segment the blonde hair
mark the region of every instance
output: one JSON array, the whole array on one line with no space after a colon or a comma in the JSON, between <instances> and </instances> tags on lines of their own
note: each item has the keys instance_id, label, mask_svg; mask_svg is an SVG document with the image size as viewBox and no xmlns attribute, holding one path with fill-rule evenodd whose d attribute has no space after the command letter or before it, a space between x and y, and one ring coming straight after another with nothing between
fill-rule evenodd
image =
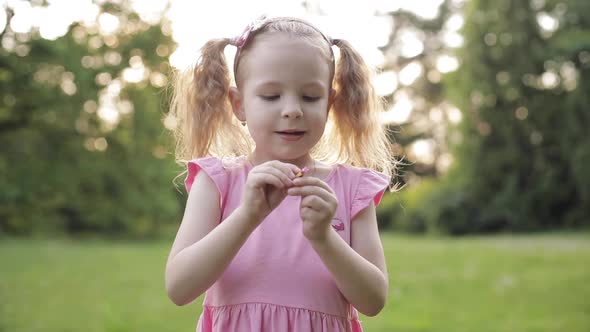
<instances>
[{"instance_id":1,"label":"blonde hair","mask_svg":"<svg viewBox=\"0 0 590 332\"><path fill-rule=\"evenodd\" d=\"M379 123L378 115L382 110L382 102L375 92L370 80L372 73L361 57L348 42L338 39L332 40L328 39L308 23L295 19L276 19L259 29L242 51L246 51L259 35L269 32L282 32L306 38L315 44L320 45L326 54L332 54L330 42L340 50L340 57L335 66L331 63L331 83L335 92L334 100L329 111L328 121L324 135L311 151L312 157L329 163L343 163L358 167L368 168L393 176L395 161L385 128ZM208 156L216 156L220 158L240 156L250 154L254 145L249 135L233 114L228 97L231 79L224 53L224 48L235 41L227 38L208 41L202 48L200 57L196 65L186 70L176 72L170 114L177 120L177 125L173 130L176 141L176 160L183 163L191 159ZM242 57L248 52L241 52L238 56Z\"/></svg>"}]
</instances>

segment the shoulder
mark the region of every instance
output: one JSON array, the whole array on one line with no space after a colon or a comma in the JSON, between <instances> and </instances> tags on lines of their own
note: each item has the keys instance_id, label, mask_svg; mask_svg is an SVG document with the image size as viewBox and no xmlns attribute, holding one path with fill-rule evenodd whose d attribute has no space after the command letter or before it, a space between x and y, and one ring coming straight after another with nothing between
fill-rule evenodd
<instances>
[{"instance_id":1,"label":"shoulder","mask_svg":"<svg viewBox=\"0 0 590 332\"><path fill-rule=\"evenodd\" d=\"M347 197L348 195L351 206L351 217L356 216L360 211L369 206L372 201L376 207L379 204L383 195L390 185L391 177L387 175L370 169L351 166L349 165L340 164L333 166L335 167L333 179L334 186L340 188Z\"/></svg>"},{"instance_id":2,"label":"shoulder","mask_svg":"<svg viewBox=\"0 0 590 332\"><path fill-rule=\"evenodd\" d=\"M351 184L351 185L358 186L368 182L369 183L375 183L380 186L388 186L391 180L391 177L383 173L370 169L366 168L362 168L344 164L337 164L332 166L334 175L337 178L341 181L344 181Z\"/></svg>"},{"instance_id":3,"label":"shoulder","mask_svg":"<svg viewBox=\"0 0 590 332\"><path fill-rule=\"evenodd\" d=\"M220 191L227 185L229 178L241 172L238 172L246 167L246 166L244 157L239 157L225 158L221 159L217 157L205 157L201 158L197 158L190 160L186 163L187 172L187 176L185 180L185 185L188 192L190 190L196 176L200 173L205 173L208 177L212 179Z\"/></svg>"},{"instance_id":4,"label":"shoulder","mask_svg":"<svg viewBox=\"0 0 590 332\"><path fill-rule=\"evenodd\" d=\"M193 167L199 167L205 169L211 170L217 172L225 172L230 171L237 168L241 168L246 166L246 159L243 155L238 157L229 157L225 158L213 157L207 157L197 158L190 160L186 162L188 168Z\"/></svg>"}]
</instances>

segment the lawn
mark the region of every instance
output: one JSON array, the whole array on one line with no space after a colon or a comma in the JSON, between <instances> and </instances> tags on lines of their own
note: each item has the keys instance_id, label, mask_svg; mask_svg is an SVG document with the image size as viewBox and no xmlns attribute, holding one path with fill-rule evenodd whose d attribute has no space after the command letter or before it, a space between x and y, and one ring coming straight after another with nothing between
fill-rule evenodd
<instances>
[{"instance_id":1,"label":"lawn","mask_svg":"<svg viewBox=\"0 0 590 332\"><path fill-rule=\"evenodd\" d=\"M390 273L390 294L387 306L376 318L361 317L366 331L442 332L483 331L527 332L548 331L590 332L590 233L579 234L553 234L481 237L467 237L457 239L401 236L386 233L382 235ZM201 300L184 307L176 307L166 297L164 286L164 266L170 243L163 241L148 243L105 242L96 240L40 240L0 238L0 332L66 331L105 332L141 331L194 331Z\"/></svg>"}]
</instances>

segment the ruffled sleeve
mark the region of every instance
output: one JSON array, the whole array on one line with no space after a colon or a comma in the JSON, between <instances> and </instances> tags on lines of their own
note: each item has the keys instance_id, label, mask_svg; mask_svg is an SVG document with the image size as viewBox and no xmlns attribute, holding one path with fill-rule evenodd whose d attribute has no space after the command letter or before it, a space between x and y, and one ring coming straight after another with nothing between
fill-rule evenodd
<instances>
[{"instance_id":1,"label":"ruffled sleeve","mask_svg":"<svg viewBox=\"0 0 590 332\"><path fill-rule=\"evenodd\" d=\"M192 185L197 174L202 170L212 179L216 186L220 195L220 202L224 202L225 195L228 185L228 179L226 171L220 159L213 157L202 158L194 159L188 162L187 167L187 176L185 180L185 187L188 193L191 191Z\"/></svg>"},{"instance_id":2,"label":"ruffled sleeve","mask_svg":"<svg viewBox=\"0 0 590 332\"><path fill-rule=\"evenodd\" d=\"M373 201L375 206L378 206L385 191L390 183L390 177L384 174L367 169L361 169L358 180L358 184L352 200L351 215L351 220L362 210L370 205L370 202Z\"/></svg>"}]
</instances>

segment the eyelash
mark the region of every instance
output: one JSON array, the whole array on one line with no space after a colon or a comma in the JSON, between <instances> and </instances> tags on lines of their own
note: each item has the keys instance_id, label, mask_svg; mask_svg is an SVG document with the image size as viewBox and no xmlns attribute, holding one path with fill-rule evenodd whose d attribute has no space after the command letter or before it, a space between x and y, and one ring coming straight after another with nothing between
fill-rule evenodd
<instances>
[{"instance_id":1,"label":"eyelash","mask_svg":"<svg viewBox=\"0 0 590 332\"><path fill-rule=\"evenodd\" d=\"M318 101L321 97L315 97L307 96L303 96L304 101L309 102L314 102Z\"/></svg>"},{"instance_id":2,"label":"eyelash","mask_svg":"<svg viewBox=\"0 0 590 332\"><path fill-rule=\"evenodd\" d=\"M265 100L268 101L275 101L279 99L280 97L280 95L268 95L270 96L261 95L260 97ZM304 96L302 97L305 102L314 102L318 101L321 97Z\"/></svg>"}]
</instances>

